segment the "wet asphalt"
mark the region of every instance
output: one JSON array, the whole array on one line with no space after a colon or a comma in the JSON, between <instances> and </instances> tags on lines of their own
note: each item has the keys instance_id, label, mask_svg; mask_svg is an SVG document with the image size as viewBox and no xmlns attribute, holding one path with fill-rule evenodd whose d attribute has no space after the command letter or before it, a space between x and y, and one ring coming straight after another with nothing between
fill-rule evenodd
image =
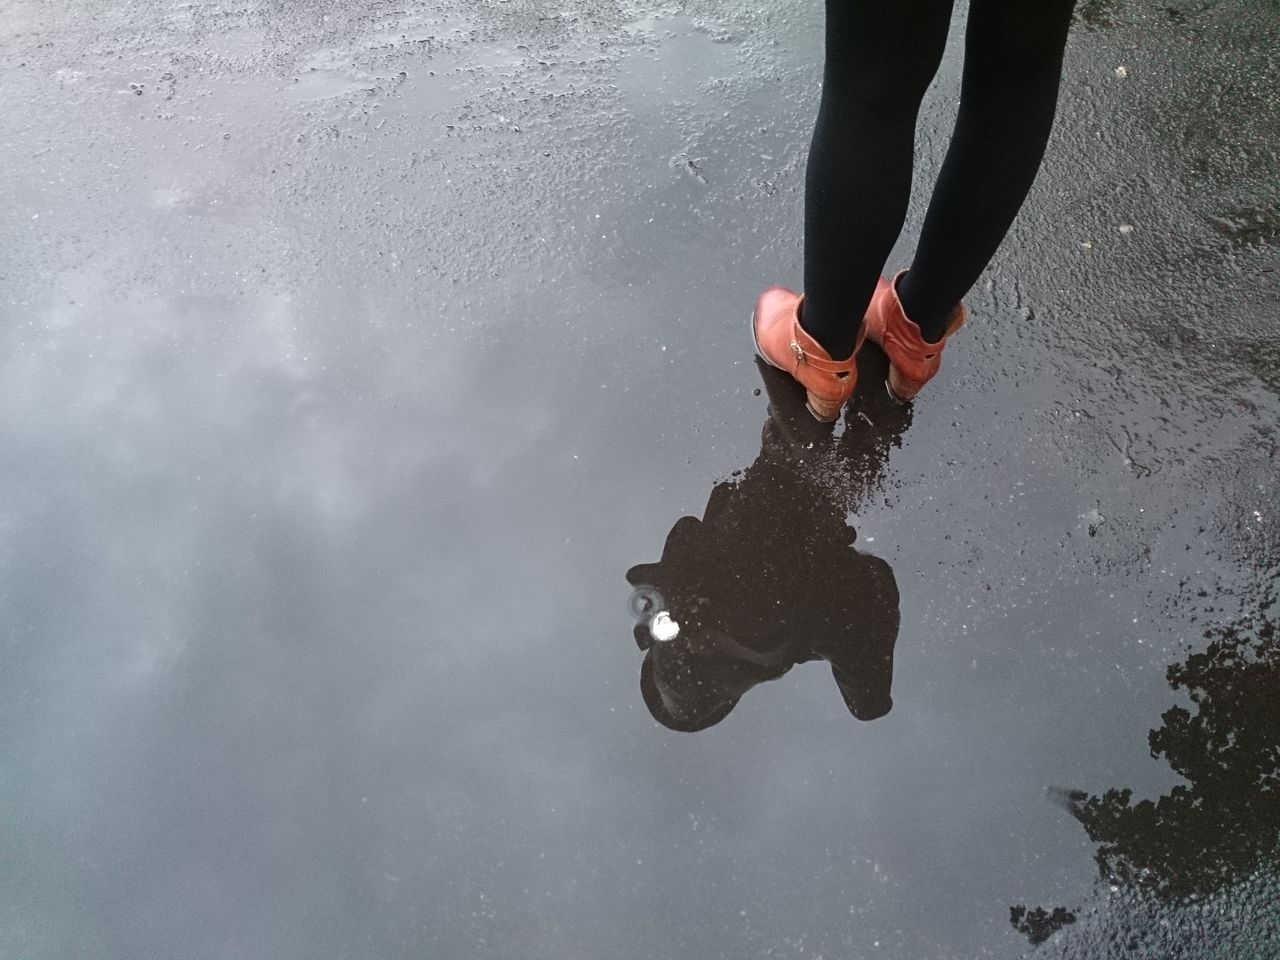
<instances>
[{"instance_id":1,"label":"wet asphalt","mask_svg":"<svg viewBox=\"0 0 1280 960\"><path fill-rule=\"evenodd\" d=\"M1280 645L1274 626L1280 567L1280 289L1277 285L1280 11L1274 2L1082 2L1069 47L1057 133L1023 216L969 299L972 322L948 349L942 375L905 411L882 394L883 359L868 349L856 403L829 432L805 417L790 386L754 363L747 319L760 287L800 281L803 171L820 65L818 4L686 2L186 3L0 4L0 165L0 736L0 958L927 958L1280 957L1277 854ZM906 266L958 94L958 32L919 120L917 197L890 269ZM676 640L651 639L658 608L681 626Z\"/></svg>"}]
</instances>

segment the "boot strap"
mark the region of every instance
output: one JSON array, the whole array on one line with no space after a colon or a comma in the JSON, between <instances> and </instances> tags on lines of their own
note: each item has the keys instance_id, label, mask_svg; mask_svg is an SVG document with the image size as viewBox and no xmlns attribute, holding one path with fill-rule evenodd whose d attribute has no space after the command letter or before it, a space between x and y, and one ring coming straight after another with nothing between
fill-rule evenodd
<instances>
[{"instance_id":1,"label":"boot strap","mask_svg":"<svg viewBox=\"0 0 1280 960\"><path fill-rule=\"evenodd\" d=\"M857 347L861 345L862 337L860 336L853 355L846 360L838 361L825 357L818 356L806 350L800 341L802 331L797 321L793 327L793 334L789 345L797 361L805 364L819 371L838 374L851 372L856 363Z\"/></svg>"}]
</instances>

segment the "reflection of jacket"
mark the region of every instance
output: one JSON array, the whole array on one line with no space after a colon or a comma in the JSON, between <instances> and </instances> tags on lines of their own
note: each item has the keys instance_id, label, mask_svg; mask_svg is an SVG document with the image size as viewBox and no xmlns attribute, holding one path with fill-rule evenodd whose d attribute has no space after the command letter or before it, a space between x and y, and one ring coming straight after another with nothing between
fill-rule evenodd
<instances>
[{"instance_id":1,"label":"reflection of jacket","mask_svg":"<svg viewBox=\"0 0 1280 960\"><path fill-rule=\"evenodd\" d=\"M845 521L850 490L833 477L830 462L813 457L810 445L797 443L770 372L764 372L773 402L759 457L738 479L715 485L701 519L682 517L670 531L659 563L633 567L626 576L631 585L652 588L680 629L676 640L649 645L642 671L642 691L654 717L673 729L700 730L721 720L751 686L782 676L795 664L817 659L830 661L835 681L852 715L870 721L890 711L893 650L899 625L898 593L891 567L883 560L854 550L855 532ZM870 450L877 454L872 476L878 477L888 443L859 445L864 468ZM638 640L647 628L637 627Z\"/></svg>"}]
</instances>

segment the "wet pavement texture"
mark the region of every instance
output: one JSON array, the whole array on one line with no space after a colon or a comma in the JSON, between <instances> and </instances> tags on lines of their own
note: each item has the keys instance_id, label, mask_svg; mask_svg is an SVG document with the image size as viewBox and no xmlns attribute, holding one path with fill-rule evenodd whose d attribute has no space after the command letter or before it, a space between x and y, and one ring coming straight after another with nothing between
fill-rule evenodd
<instances>
[{"instance_id":1,"label":"wet pavement texture","mask_svg":"<svg viewBox=\"0 0 1280 960\"><path fill-rule=\"evenodd\" d=\"M1083 1L1069 46L1057 133L1023 216L969 299L973 319L911 410L882 395L883 358L868 348L856 403L831 432L799 411L794 390L753 361L747 317L761 286L800 281L803 169L821 67L819 4L460 2L34 3L2 3L0 314L0 958L619 958L1279 957L1280 655L1274 603L1280 578L1280 290L1277 286L1280 10L1274 2ZM920 118L916 199L890 269L905 266L954 110L961 52L957 32Z\"/></svg>"}]
</instances>

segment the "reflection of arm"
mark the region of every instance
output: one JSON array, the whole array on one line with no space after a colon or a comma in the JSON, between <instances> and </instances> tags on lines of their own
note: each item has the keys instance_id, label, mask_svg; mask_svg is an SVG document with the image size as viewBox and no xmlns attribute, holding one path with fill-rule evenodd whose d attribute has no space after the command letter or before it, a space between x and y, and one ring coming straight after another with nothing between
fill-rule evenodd
<instances>
[{"instance_id":1,"label":"reflection of arm","mask_svg":"<svg viewBox=\"0 0 1280 960\"><path fill-rule=\"evenodd\" d=\"M894 649L899 625L899 596L892 570L886 562L877 557L858 555L857 576L839 585L848 592L847 618L840 627L838 640L819 652L831 662L833 676L848 708L855 717L863 721L876 719L888 713L893 705L891 694Z\"/></svg>"}]
</instances>

